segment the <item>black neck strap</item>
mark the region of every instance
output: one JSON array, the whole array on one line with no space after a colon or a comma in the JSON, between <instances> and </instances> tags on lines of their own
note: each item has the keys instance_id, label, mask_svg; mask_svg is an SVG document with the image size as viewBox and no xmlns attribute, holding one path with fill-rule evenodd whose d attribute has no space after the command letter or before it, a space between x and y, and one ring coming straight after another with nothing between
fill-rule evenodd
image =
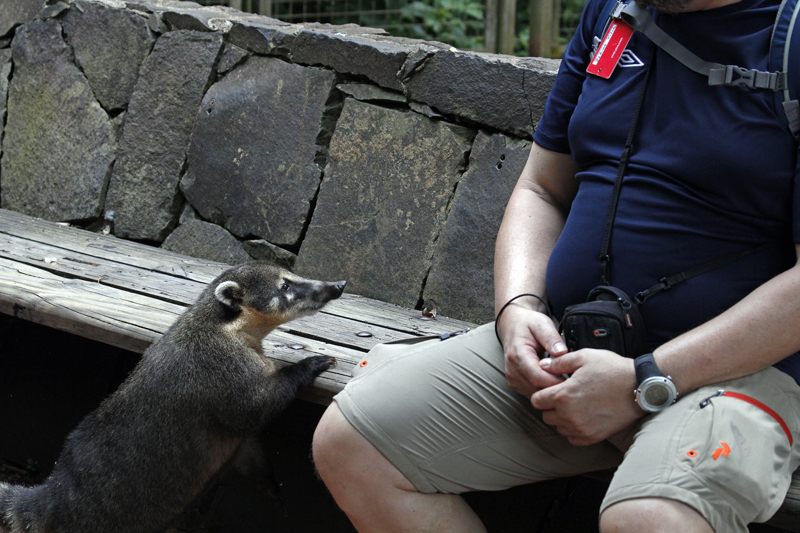
<instances>
[{"instance_id":1,"label":"black neck strap","mask_svg":"<svg viewBox=\"0 0 800 533\"><path fill-rule=\"evenodd\" d=\"M601 265L601 280L603 285L611 285L610 276L610 260L609 251L612 229L620 193L623 177L631 155L635 133L646 90L647 84L649 79L650 67L648 66L641 89L631 123L625 147L620 158L617 175L615 181L605 227L600 257Z\"/></svg>"}]
</instances>

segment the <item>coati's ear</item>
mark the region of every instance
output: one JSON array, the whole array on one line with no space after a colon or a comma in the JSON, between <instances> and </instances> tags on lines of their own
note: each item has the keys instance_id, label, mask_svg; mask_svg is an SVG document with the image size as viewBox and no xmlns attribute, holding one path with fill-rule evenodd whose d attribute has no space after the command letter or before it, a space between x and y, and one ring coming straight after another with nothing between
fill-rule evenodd
<instances>
[{"instance_id":1,"label":"coati's ear","mask_svg":"<svg viewBox=\"0 0 800 533\"><path fill-rule=\"evenodd\" d=\"M217 286L215 293L216 298L222 303L233 310L237 310L238 311L243 299L243 291L240 285L233 281L224 281Z\"/></svg>"}]
</instances>

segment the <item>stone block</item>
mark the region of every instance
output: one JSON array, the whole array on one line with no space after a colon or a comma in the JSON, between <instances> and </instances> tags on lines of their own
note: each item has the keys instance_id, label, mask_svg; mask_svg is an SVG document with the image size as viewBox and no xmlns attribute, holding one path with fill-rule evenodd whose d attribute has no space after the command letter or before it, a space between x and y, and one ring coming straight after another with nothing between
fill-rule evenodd
<instances>
[{"instance_id":1,"label":"stone block","mask_svg":"<svg viewBox=\"0 0 800 533\"><path fill-rule=\"evenodd\" d=\"M407 104L407 100L403 94L396 92L387 90L371 84L361 83L338 84L337 89L349 96L361 101L368 102L373 102L392 105Z\"/></svg>"},{"instance_id":2,"label":"stone block","mask_svg":"<svg viewBox=\"0 0 800 533\"><path fill-rule=\"evenodd\" d=\"M38 13L37 18L45 20L57 18L71 7L63 1L57 1L46 6ZM50 0L51 3L54 0Z\"/></svg>"},{"instance_id":3,"label":"stone block","mask_svg":"<svg viewBox=\"0 0 800 533\"><path fill-rule=\"evenodd\" d=\"M291 51L291 59L298 63L310 65L320 65L334 69L338 72L364 76L383 87L402 91L402 86L397 77L397 73L403 65L409 53L414 50L418 42L406 39L373 36L349 35L338 32L333 33L314 31L300 31L294 40Z\"/></svg>"},{"instance_id":4,"label":"stone block","mask_svg":"<svg viewBox=\"0 0 800 533\"><path fill-rule=\"evenodd\" d=\"M288 57L296 35L300 31L300 27L279 21L269 22L273 19L261 20L234 21L228 35L228 42L251 52L262 55Z\"/></svg>"},{"instance_id":5,"label":"stone block","mask_svg":"<svg viewBox=\"0 0 800 533\"><path fill-rule=\"evenodd\" d=\"M522 137L531 137L537 123L541 117L545 101L555 79L560 62L556 60L537 58L521 58L490 54L438 50L409 58L410 64L406 64L401 75L406 96L430 106L440 113L457 116Z\"/></svg>"},{"instance_id":6,"label":"stone block","mask_svg":"<svg viewBox=\"0 0 800 533\"><path fill-rule=\"evenodd\" d=\"M507 202L527 160L531 145L529 141L498 134L480 132L474 142L468 170L459 181L447 220L437 244L432 266L424 291L424 298L436 300L441 314L477 323L490 322L494 317L494 296L493 273L494 245Z\"/></svg>"},{"instance_id":7,"label":"stone block","mask_svg":"<svg viewBox=\"0 0 800 533\"><path fill-rule=\"evenodd\" d=\"M240 11L226 6L190 6L182 5L171 8L162 9L156 8L155 10L170 27L176 30L207 31L220 31L224 33L229 32L233 25L233 21L259 21L263 23L281 23L278 20Z\"/></svg>"},{"instance_id":8,"label":"stone block","mask_svg":"<svg viewBox=\"0 0 800 533\"><path fill-rule=\"evenodd\" d=\"M274 245L262 239L254 240L244 241L242 244L246 252L252 257L257 260L268 261L278 265L289 270L293 269L297 256L289 251Z\"/></svg>"},{"instance_id":9,"label":"stone block","mask_svg":"<svg viewBox=\"0 0 800 533\"><path fill-rule=\"evenodd\" d=\"M243 263L253 259L244 249L241 242L223 228L214 224L198 220L190 220L176 228L164 241L160 247L174 252L212 261L216 261L233 265Z\"/></svg>"},{"instance_id":10,"label":"stone block","mask_svg":"<svg viewBox=\"0 0 800 533\"><path fill-rule=\"evenodd\" d=\"M144 64L129 105L116 161L109 186L106 207L116 212L115 234L126 238L162 241L177 222L183 202L178 188L194 121L205 91L214 73L214 66L222 46L222 34L183 31L167 33L160 37Z\"/></svg>"},{"instance_id":11,"label":"stone block","mask_svg":"<svg viewBox=\"0 0 800 533\"><path fill-rule=\"evenodd\" d=\"M102 2L109 3L114 2L121 3L131 9L143 10L152 12L173 9L198 8L202 7L199 3L186 0L130 0L122 2L121 0L97 0Z\"/></svg>"},{"instance_id":12,"label":"stone block","mask_svg":"<svg viewBox=\"0 0 800 533\"><path fill-rule=\"evenodd\" d=\"M422 285L430 267L436 238L445 218L454 187L463 172L474 134L472 130L428 119L416 113L387 109L347 98L331 142L328 163L311 223L299 253L297 269L300 274L317 279L347 279L350 292L406 306L416 306L421 296Z\"/></svg>"},{"instance_id":13,"label":"stone block","mask_svg":"<svg viewBox=\"0 0 800 533\"><path fill-rule=\"evenodd\" d=\"M221 76L232 70L243 62L252 55L252 53L236 45L226 42L224 45L223 50L217 69L218 76Z\"/></svg>"},{"instance_id":14,"label":"stone block","mask_svg":"<svg viewBox=\"0 0 800 533\"><path fill-rule=\"evenodd\" d=\"M0 37L6 36L15 27L33 20L38 13L45 5L45 0L5 0L0 3Z\"/></svg>"},{"instance_id":15,"label":"stone block","mask_svg":"<svg viewBox=\"0 0 800 533\"><path fill-rule=\"evenodd\" d=\"M8 118L3 145L2 174L2 207L50 220L80 220L99 216L110 167L114 159L116 139L109 117L97 102L85 77L74 64L71 50L64 42L59 22L37 20L18 28L12 46L14 73L9 86Z\"/></svg>"},{"instance_id":16,"label":"stone block","mask_svg":"<svg viewBox=\"0 0 800 533\"><path fill-rule=\"evenodd\" d=\"M69 43L73 48L77 62L86 76L100 104L107 110L126 109L143 63L153 46L155 37L148 27L147 19L133 12L122 9L115 9L101 3L77 1L63 17L62 24Z\"/></svg>"},{"instance_id":17,"label":"stone block","mask_svg":"<svg viewBox=\"0 0 800 533\"><path fill-rule=\"evenodd\" d=\"M188 157L188 170L180 186L185 196L203 218L222 225L239 237L255 236L280 245L294 245L298 243L319 185L322 169L315 161L323 141L325 116L337 77L330 71L294 65L276 58L255 56L209 88L195 122Z\"/></svg>"}]
</instances>

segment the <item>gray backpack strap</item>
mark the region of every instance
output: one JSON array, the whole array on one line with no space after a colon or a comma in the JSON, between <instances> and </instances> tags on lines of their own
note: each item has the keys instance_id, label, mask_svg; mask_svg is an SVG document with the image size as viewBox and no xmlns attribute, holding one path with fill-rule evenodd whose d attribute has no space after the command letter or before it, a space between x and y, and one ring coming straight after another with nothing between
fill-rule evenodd
<instances>
[{"instance_id":1,"label":"gray backpack strap","mask_svg":"<svg viewBox=\"0 0 800 533\"><path fill-rule=\"evenodd\" d=\"M612 17L620 18L644 34L655 44L677 60L695 72L708 77L710 86L723 85L737 86L742 85L752 88L776 91L785 90L785 72L765 72L752 69L746 69L736 66L704 61L675 40L656 25L649 12L634 1L627 4L619 4L612 13Z\"/></svg>"}]
</instances>

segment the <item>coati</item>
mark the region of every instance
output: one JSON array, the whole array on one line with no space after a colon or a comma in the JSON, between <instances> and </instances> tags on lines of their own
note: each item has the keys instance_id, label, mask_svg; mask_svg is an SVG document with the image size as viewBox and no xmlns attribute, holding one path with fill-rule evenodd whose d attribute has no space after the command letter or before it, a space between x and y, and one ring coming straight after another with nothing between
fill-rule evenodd
<instances>
[{"instance_id":1,"label":"coati","mask_svg":"<svg viewBox=\"0 0 800 533\"><path fill-rule=\"evenodd\" d=\"M226 465L238 462L237 452L254 449L250 442L259 436L267 423L287 407L300 387L310 384L314 377L335 363L333 357L313 356L279 370L262 353L262 339L280 324L313 313L342 294L346 282L309 281L268 263L254 261L227 270L207 286L196 301L145 354L121 387L85 418L68 437L52 473L43 484L28 488L0 483L0 530L12 533L123 533L163 531L201 492Z\"/></svg>"}]
</instances>

